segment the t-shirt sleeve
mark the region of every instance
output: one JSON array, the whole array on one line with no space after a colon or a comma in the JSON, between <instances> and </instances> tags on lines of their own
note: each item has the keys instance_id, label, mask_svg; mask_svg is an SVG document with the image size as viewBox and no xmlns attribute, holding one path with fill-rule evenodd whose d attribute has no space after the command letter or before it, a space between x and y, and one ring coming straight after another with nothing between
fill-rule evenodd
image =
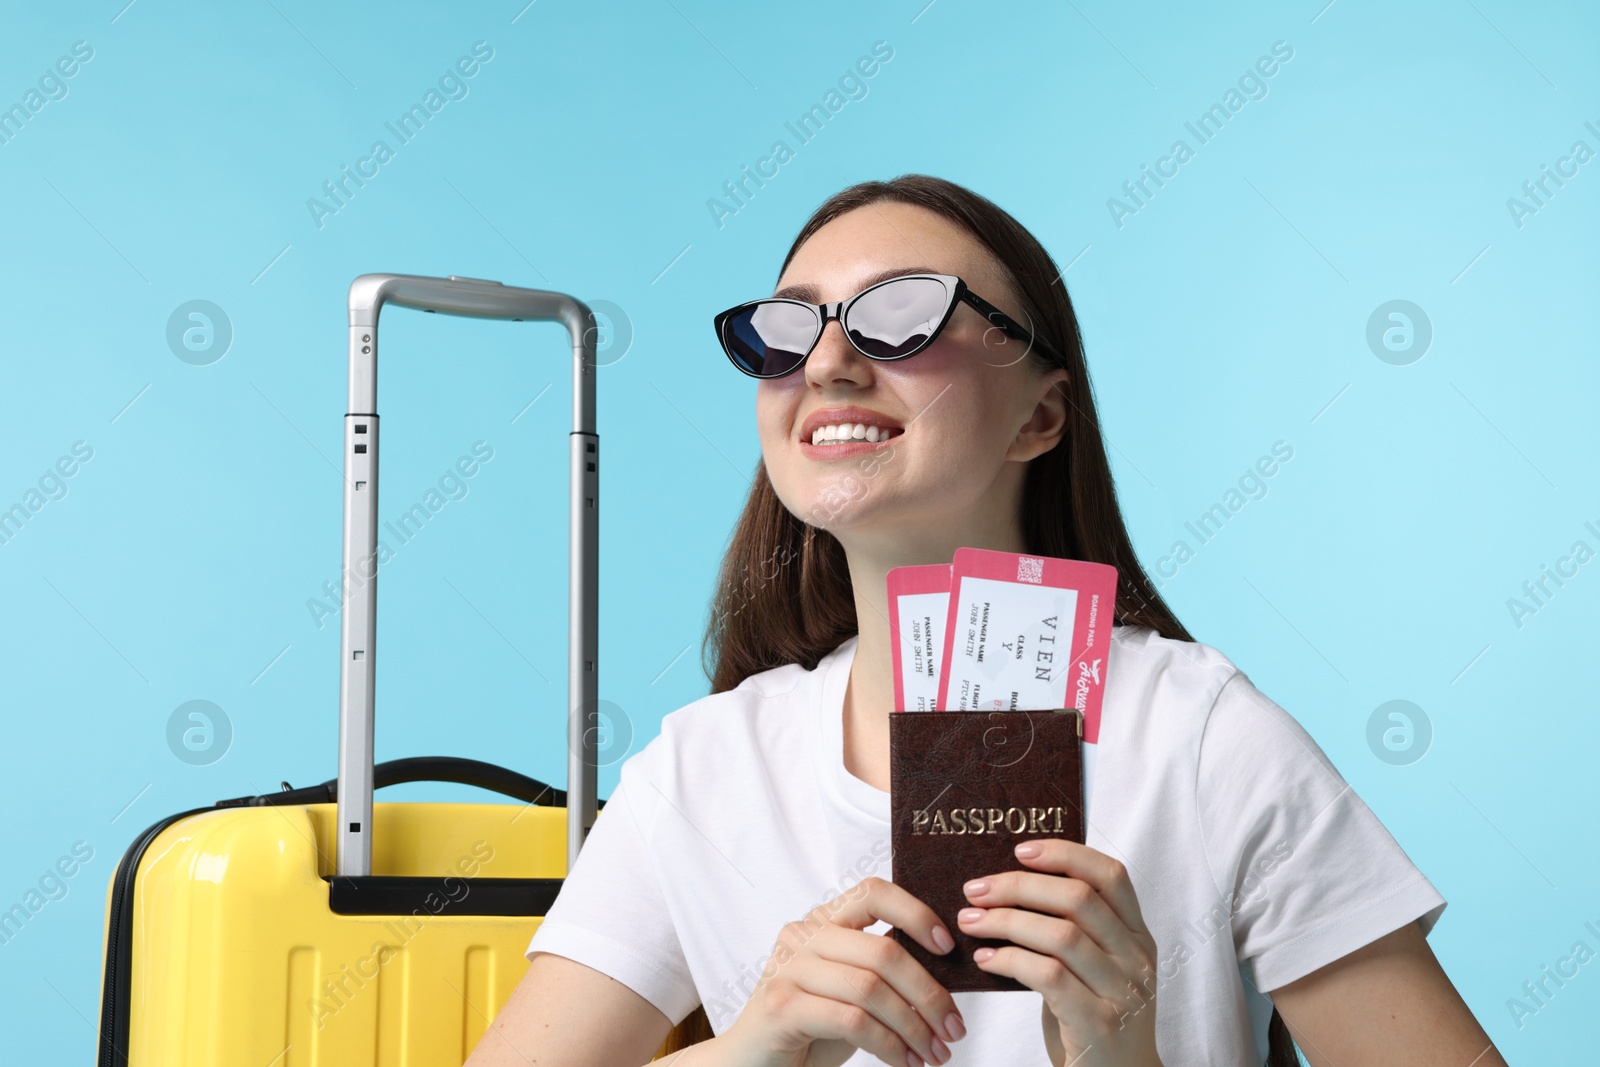
<instances>
[{"instance_id":1,"label":"t-shirt sleeve","mask_svg":"<svg viewBox=\"0 0 1600 1067\"><path fill-rule=\"evenodd\" d=\"M1299 723L1238 672L1222 688L1209 713L1200 744L1196 785L1203 848L1219 893L1229 909L1238 959L1253 968L1257 988L1266 993L1340 958L1415 919L1429 933L1447 903Z\"/></svg>"},{"instance_id":2,"label":"t-shirt sleeve","mask_svg":"<svg viewBox=\"0 0 1600 1067\"><path fill-rule=\"evenodd\" d=\"M625 765L618 786L599 811L573 867L526 951L530 959L535 952L548 952L579 962L624 984L654 1005L674 1024L679 1023L701 1002L662 891L659 871L636 813L631 791L652 788L635 767ZM633 764L643 752L629 758Z\"/></svg>"}]
</instances>

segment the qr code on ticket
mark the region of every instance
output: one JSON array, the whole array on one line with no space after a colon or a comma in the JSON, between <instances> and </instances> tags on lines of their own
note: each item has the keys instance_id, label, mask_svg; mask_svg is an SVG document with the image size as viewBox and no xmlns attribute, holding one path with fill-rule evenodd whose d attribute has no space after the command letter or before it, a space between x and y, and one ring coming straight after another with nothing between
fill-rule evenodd
<instances>
[{"instance_id":1,"label":"qr code on ticket","mask_svg":"<svg viewBox=\"0 0 1600 1067\"><path fill-rule=\"evenodd\" d=\"M1043 559L1022 556L1018 558L1018 564L1017 581L1038 584L1042 583L1043 573Z\"/></svg>"}]
</instances>

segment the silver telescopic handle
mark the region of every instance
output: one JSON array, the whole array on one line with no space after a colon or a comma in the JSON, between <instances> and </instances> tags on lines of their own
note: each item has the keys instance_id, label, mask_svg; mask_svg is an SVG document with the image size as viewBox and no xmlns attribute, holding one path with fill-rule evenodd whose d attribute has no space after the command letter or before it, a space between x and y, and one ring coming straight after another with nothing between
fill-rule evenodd
<instances>
[{"instance_id":1,"label":"silver telescopic handle","mask_svg":"<svg viewBox=\"0 0 1600 1067\"><path fill-rule=\"evenodd\" d=\"M385 303L446 314L520 321L558 321L566 325L572 340L573 407L570 446L568 781L568 871L572 869L597 810L596 741L588 720L597 713L598 436L595 431L595 364L597 333L593 313L584 303L563 293L510 287L480 279L367 274L353 280L349 295L349 398L345 424L345 460L340 730L338 773L336 874L361 877L371 872L377 537L378 417L376 411L376 363L379 313Z\"/></svg>"}]
</instances>

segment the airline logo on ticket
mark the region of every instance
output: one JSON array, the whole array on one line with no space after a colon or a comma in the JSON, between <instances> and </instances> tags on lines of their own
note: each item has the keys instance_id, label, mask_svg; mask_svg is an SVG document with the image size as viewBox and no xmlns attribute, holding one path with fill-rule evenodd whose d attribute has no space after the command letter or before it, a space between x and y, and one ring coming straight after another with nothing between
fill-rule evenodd
<instances>
[{"instance_id":1,"label":"airline logo on ticket","mask_svg":"<svg viewBox=\"0 0 1600 1067\"><path fill-rule=\"evenodd\" d=\"M1097 744L1107 653L1114 615L1117 570L1111 565L965 547L955 551L944 639L942 680L936 707L951 710L1032 710L1073 707L1084 714L1084 742Z\"/></svg>"},{"instance_id":2,"label":"airline logo on ticket","mask_svg":"<svg viewBox=\"0 0 1600 1067\"><path fill-rule=\"evenodd\" d=\"M891 569L887 575L889 622L894 675L895 711L934 711L941 680L941 665L951 577L951 564L901 566Z\"/></svg>"}]
</instances>

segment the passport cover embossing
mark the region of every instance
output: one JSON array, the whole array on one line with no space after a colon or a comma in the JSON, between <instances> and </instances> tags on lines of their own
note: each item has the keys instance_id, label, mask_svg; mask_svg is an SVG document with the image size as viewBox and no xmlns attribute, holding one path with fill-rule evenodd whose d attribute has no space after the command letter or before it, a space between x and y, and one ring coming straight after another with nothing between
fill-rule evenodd
<instances>
[{"instance_id":1,"label":"passport cover embossing","mask_svg":"<svg viewBox=\"0 0 1600 1067\"><path fill-rule=\"evenodd\" d=\"M972 959L973 952L985 945L998 948L1010 941L964 935L956 918L969 903L961 887L971 879L1010 870L1031 870L1012 851L1018 843L1034 838L1059 838L1085 842L1082 769L1082 715L1074 709L897 712L890 715L892 880L933 909L955 940L955 949L943 955L933 953L896 927L890 934L949 991L1028 989L1010 977L983 971Z\"/></svg>"}]
</instances>

